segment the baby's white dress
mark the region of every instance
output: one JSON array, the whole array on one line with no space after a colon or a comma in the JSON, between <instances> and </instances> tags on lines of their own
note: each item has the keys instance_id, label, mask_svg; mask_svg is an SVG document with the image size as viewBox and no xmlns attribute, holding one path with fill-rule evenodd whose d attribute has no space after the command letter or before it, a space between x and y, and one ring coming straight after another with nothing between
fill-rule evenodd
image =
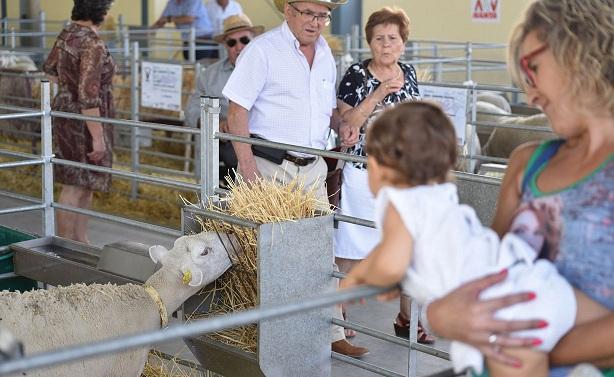
<instances>
[{"instance_id":1,"label":"baby's white dress","mask_svg":"<svg viewBox=\"0 0 614 377\"><path fill-rule=\"evenodd\" d=\"M404 188L384 187L378 193L376 200L376 226L381 229L388 204L396 208L413 239L413 256L402 284L403 291L412 297L421 305L430 300L441 297L465 282L508 268L508 276L505 281L483 292L482 299L520 292L536 292L536 299L526 303L517 304L497 312L495 317L508 320L517 319L545 319L549 325L545 328L518 332L514 335L536 337L544 341L538 348L546 352L550 351L562 336L573 326L576 313L576 301L571 285L561 276L549 261L541 259L535 260L537 254L528 244L514 234L507 234L501 241L494 231L482 225L472 208L458 203L458 197L455 184L449 183ZM468 367L474 368L477 374L483 370L483 357L479 350L469 345L455 341L451 343L450 353L455 371L459 372Z\"/></svg>"}]
</instances>

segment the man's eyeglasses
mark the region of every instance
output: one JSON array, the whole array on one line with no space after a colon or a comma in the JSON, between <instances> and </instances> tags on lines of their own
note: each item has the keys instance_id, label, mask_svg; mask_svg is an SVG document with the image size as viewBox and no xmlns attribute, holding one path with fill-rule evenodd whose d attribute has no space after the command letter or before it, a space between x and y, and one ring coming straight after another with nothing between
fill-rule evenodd
<instances>
[{"instance_id":1,"label":"man's eyeglasses","mask_svg":"<svg viewBox=\"0 0 614 377\"><path fill-rule=\"evenodd\" d=\"M291 3L287 3L307 21L312 22L316 21L319 24L324 24L324 26L330 25L331 19L331 13L321 14L317 14L313 12L308 10L304 11L298 9Z\"/></svg>"},{"instance_id":2,"label":"man's eyeglasses","mask_svg":"<svg viewBox=\"0 0 614 377\"><path fill-rule=\"evenodd\" d=\"M231 48L235 46L238 42L240 42L244 45L246 45L251 41L249 37L245 36L242 37L238 39L227 39L225 42L227 46Z\"/></svg>"},{"instance_id":3,"label":"man's eyeglasses","mask_svg":"<svg viewBox=\"0 0 614 377\"><path fill-rule=\"evenodd\" d=\"M520 66L525 82L529 87L534 88L535 86L535 70L529 66L530 61L538 55L543 52L549 47L548 44L544 44L544 45L529 53L521 57L519 62Z\"/></svg>"}]
</instances>

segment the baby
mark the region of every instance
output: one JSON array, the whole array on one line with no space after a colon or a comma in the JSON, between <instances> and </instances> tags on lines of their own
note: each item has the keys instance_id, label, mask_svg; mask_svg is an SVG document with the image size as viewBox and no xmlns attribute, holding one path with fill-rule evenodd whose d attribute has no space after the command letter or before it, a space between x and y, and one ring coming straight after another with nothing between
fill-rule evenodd
<instances>
[{"instance_id":1,"label":"baby","mask_svg":"<svg viewBox=\"0 0 614 377\"><path fill-rule=\"evenodd\" d=\"M483 292L482 299L513 293L535 291L535 300L500 310L496 315L502 319L532 319L537 316L546 320L547 325L540 329L524 331L517 335L538 338L542 342L535 348L514 352L522 361L522 368L517 371L518 375L544 376L548 374L547 354L567 331L582 318L579 304L585 301L556 270L550 262L537 258L538 254L531 246L517 235L509 233L501 241L496 233L482 225L471 207L459 204L455 185L446 181L456 161L455 131L449 119L437 105L424 102L412 102L399 105L381 115L368 130L367 141L369 188L376 197L376 224L381 233L380 240L369 256L356 266L340 284L341 289L363 284L387 286L400 282L404 292L414 298L421 305L446 294L464 282L507 268L508 277L504 282ZM482 373L484 362L482 354L474 347L458 342L452 342L450 352L455 371L459 372L471 366L477 374ZM502 365L489 361L488 366L492 375L515 374L508 369L498 369Z\"/></svg>"}]
</instances>

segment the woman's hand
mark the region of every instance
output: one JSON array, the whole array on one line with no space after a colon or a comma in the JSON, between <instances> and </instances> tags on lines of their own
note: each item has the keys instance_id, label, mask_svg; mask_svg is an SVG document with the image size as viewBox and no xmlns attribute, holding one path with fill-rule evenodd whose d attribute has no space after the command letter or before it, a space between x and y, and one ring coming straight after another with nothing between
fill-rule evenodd
<instances>
[{"instance_id":1,"label":"woman's hand","mask_svg":"<svg viewBox=\"0 0 614 377\"><path fill-rule=\"evenodd\" d=\"M341 142L341 147L350 147L354 145L358 142L360 133L358 128L351 125L349 123L342 120L339 126L339 134Z\"/></svg>"},{"instance_id":2,"label":"woman's hand","mask_svg":"<svg viewBox=\"0 0 614 377\"><path fill-rule=\"evenodd\" d=\"M104 141L104 137L100 136L101 137L93 138L92 143L93 148L92 152L88 153L87 155L89 159L93 162L99 162L104 157L106 150L106 145Z\"/></svg>"},{"instance_id":3,"label":"woman's hand","mask_svg":"<svg viewBox=\"0 0 614 377\"><path fill-rule=\"evenodd\" d=\"M507 365L518 366L520 361L516 358L500 352L500 347L532 347L541 343L541 339L513 337L510 333L514 331L542 328L548 325L544 320L525 320L511 321L499 320L494 317L494 313L498 310L519 303L529 301L535 298L535 294L530 292L513 294L494 299L480 300L479 296L482 291L504 280L507 275L507 269L499 273L490 275L464 284L444 297L434 301L427 307L427 318L431 328L437 335L450 339L461 341L477 347L484 355Z\"/></svg>"},{"instance_id":4,"label":"woman's hand","mask_svg":"<svg viewBox=\"0 0 614 377\"><path fill-rule=\"evenodd\" d=\"M385 81L380 84L377 89L373 92L377 97L380 103L384 98L390 94L395 93L402 89L405 83L404 79L401 75L400 77L393 78Z\"/></svg>"}]
</instances>

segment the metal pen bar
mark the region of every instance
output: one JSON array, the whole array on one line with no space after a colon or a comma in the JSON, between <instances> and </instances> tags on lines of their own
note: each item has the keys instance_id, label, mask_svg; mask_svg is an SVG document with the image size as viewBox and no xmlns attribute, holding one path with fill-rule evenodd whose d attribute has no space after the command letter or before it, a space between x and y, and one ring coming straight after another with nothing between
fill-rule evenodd
<instances>
[{"instance_id":1,"label":"metal pen bar","mask_svg":"<svg viewBox=\"0 0 614 377\"><path fill-rule=\"evenodd\" d=\"M0 163L0 169L7 168L20 167L25 166L40 165L44 163L44 161L41 157L37 160L22 161L10 162Z\"/></svg>"},{"instance_id":2,"label":"metal pen bar","mask_svg":"<svg viewBox=\"0 0 614 377\"><path fill-rule=\"evenodd\" d=\"M53 203L53 207L59 209L105 220L113 221L119 223L136 227L176 237L181 237L181 231L139 221L102 213L81 208L69 206L58 203Z\"/></svg>"},{"instance_id":3,"label":"metal pen bar","mask_svg":"<svg viewBox=\"0 0 614 377\"><path fill-rule=\"evenodd\" d=\"M192 214L199 215L212 219L226 222L230 224L236 225L253 229L257 228L260 224L247 220L242 219L232 216L217 212L195 208L196 207L187 206L182 208L184 211Z\"/></svg>"},{"instance_id":4,"label":"metal pen bar","mask_svg":"<svg viewBox=\"0 0 614 377\"><path fill-rule=\"evenodd\" d=\"M515 125L515 124L511 125L501 124L493 122L469 122L467 123L475 126L479 126L495 128L515 129L518 130L525 130L538 132L553 133L552 129L550 127L538 126Z\"/></svg>"},{"instance_id":5,"label":"metal pen bar","mask_svg":"<svg viewBox=\"0 0 614 377\"><path fill-rule=\"evenodd\" d=\"M140 181L178 188L181 188L193 190L199 190L200 186L196 184L192 184L179 181L150 176L138 173L126 172L121 170L92 165L84 164L62 159L52 158L52 163L60 165L76 167L93 171L112 174L118 176L131 179L136 178Z\"/></svg>"},{"instance_id":6,"label":"metal pen bar","mask_svg":"<svg viewBox=\"0 0 614 377\"><path fill-rule=\"evenodd\" d=\"M348 223L357 225L361 225L366 227L375 228L375 222L368 220L335 213L334 216L334 220Z\"/></svg>"},{"instance_id":7,"label":"metal pen bar","mask_svg":"<svg viewBox=\"0 0 614 377\"><path fill-rule=\"evenodd\" d=\"M357 299L369 297L386 292L387 288L361 287L342 291L327 293L314 298L296 300L289 303L262 307L197 321L160 330L143 332L136 335L126 336L85 344L80 344L49 352L40 353L20 359L5 362L0 365L0 375L4 375L54 365L79 359L89 358L95 356L114 353L128 349L141 347L177 339L189 336L195 336L271 319L274 319L305 311L333 305L339 303Z\"/></svg>"},{"instance_id":8,"label":"metal pen bar","mask_svg":"<svg viewBox=\"0 0 614 377\"><path fill-rule=\"evenodd\" d=\"M331 358L337 360L342 361L346 363L382 376L391 377L405 377L405 376L389 370L364 361L358 360L351 357L347 356L334 352L332 352Z\"/></svg>"},{"instance_id":9,"label":"metal pen bar","mask_svg":"<svg viewBox=\"0 0 614 377\"><path fill-rule=\"evenodd\" d=\"M0 211L0 215L10 214L14 213L30 211L43 209L45 208L45 204L38 204L40 205L35 205L27 206L17 207L6 209L1 209Z\"/></svg>"},{"instance_id":10,"label":"metal pen bar","mask_svg":"<svg viewBox=\"0 0 614 377\"><path fill-rule=\"evenodd\" d=\"M487 184L494 185L501 185L501 179L494 178L490 177L481 176L481 175L467 173L456 171L454 171L455 178L458 180L464 180L474 182Z\"/></svg>"},{"instance_id":11,"label":"metal pen bar","mask_svg":"<svg viewBox=\"0 0 614 377\"><path fill-rule=\"evenodd\" d=\"M5 150L1 150L0 152L0 156L28 159L41 159L41 156L39 155L32 154L28 153L11 151Z\"/></svg>"},{"instance_id":12,"label":"metal pen bar","mask_svg":"<svg viewBox=\"0 0 614 377\"><path fill-rule=\"evenodd\" d=\"M16 119L25 118L29 118L41 116L43 115L43 112L37 111L39 112L32 112L21 114L1 114L0 116L0 120Z\"/></svg>"},{"instance_id":13,"label":"metal pen bar","mask_svg":"<svg viewBox=\"0 0 614 377\"><path fill-rule=\"evenodd\" d=\"M193 128L178 126L173 126L157 123L146 122L125 120L121 120L110 118L97 117L81 115L73 113L56 111L51 111L51 116L69 119L75 119L79 120L100 122L108 124L120 125L124 126L145 128L182 133L198 134L198 130Z\"/></svg>"},{"instance_id":14,"label":"metal pen bar","mask_svg":"<svg viewBox=\"0 0 614 377\"><path fill-rule=\"evenodd\" d=\"M0 196L4 196L15 199L28 202L33 203L41 204L41 200L39 197L39 199L19 194L3 190L0 190Z\"/></svg>"},{"instance_id":15,"label":"metal pen bar","mask_svg":"<svg viewBox=\"0 0 614 377\"><path fill-rule=\"evenodd\" d=\"M339 326L355 330L356 331L387 342L406 347L410 346L409 340L395 336L376 330L355 323L342 320L336 318L332 318L332 323Z\"/></svg>"}]
</instances>

